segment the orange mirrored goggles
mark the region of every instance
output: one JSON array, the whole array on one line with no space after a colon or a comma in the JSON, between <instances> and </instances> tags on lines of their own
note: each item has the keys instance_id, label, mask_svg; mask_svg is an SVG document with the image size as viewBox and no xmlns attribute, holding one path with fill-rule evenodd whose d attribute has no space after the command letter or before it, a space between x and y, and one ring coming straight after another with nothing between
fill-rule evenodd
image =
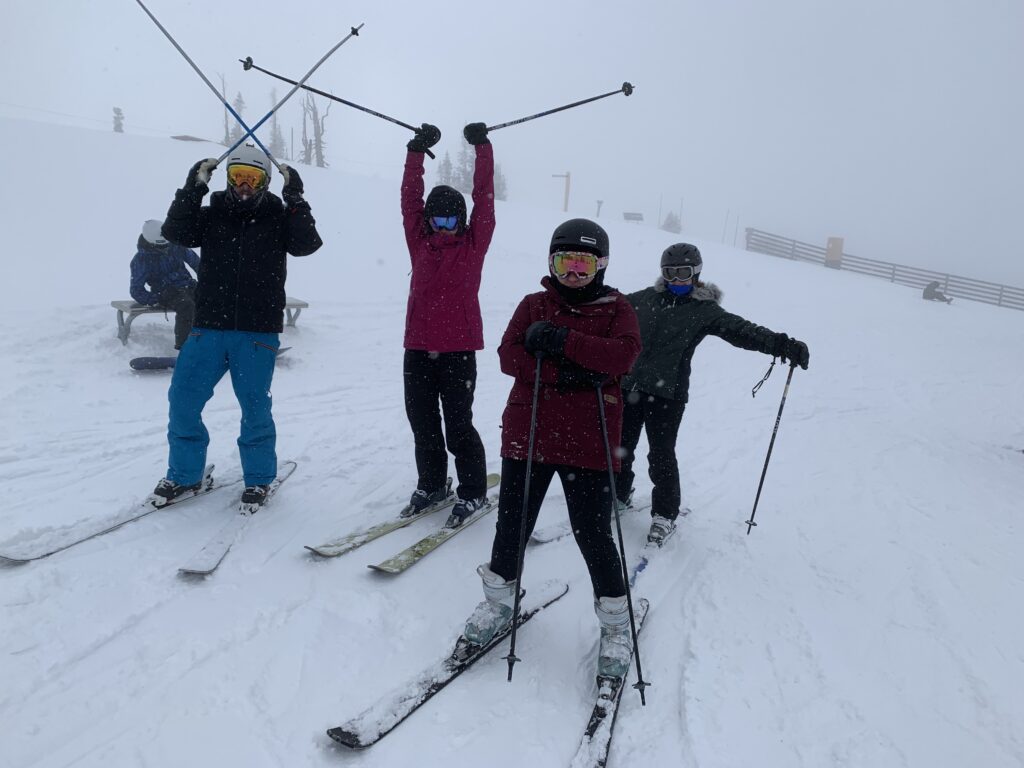
<instances>
[{"instance_id":1,"label":"orange mirrored goggles","mask_svg":"<svg viewBox=\"0 0 1024 768\"><path fill-rule=\"evenodd\" d=\"M235 164L227 167L227 176L229 184L233 186L240 186L247 183L253 190L259 190L265 187L268 182L268 177L266 172L262 169L254 166L243 164Z\"/></svg>"},{"instance_id":2,"label":"orange mirrored goggles","mask_svg":"<svg viewBox=\"0 0 1024 768\"><path fill-rule=\"evenodd\" d=\"M592 277L596 275L597 271L607 265L609 259L600 257L590 252L558 251L550 255L549 262L552 272L558 277L563 278L574 272L578 277Z\"/></svg>"}]
</instances>

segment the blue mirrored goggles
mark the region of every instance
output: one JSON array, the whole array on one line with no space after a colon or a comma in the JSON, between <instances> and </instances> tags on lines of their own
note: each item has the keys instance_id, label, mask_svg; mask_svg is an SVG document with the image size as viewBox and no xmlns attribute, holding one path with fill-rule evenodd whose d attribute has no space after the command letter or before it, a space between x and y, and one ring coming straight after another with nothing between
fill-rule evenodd
<instances>
[{"instance_id":1,"label":"blue mirrored goggles","mask_svg":"<svg viewBox=\"0 0 1024 768\"><path fill-rule=\"evenodd\" d=\"M431 228L435 231L443 230L448 231L453 231L457 229L458 223L458 216L431 216L429 220Z\"/></svg>"}]
</instances>

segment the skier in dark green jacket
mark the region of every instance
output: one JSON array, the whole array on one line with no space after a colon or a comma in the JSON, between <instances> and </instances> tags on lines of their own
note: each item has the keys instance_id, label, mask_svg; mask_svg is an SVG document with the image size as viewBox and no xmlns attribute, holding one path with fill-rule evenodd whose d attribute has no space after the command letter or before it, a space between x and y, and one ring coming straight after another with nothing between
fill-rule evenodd
<instances>
[{"instance_id":1,"label":"skier in dark green jacket","mask_svg":"<svg viewBox=\"0 0 1024 768\"><path fill-rule=\"evenodd\" d=\"M648 541L660 545L674 529L681 503L680 481L675 449L678 432L687 400L692 356L698 344L708 335L714 335L735 346L775 356L807 369L809 353L806 343L757 325L724 310L719 304L723 293L713 284L700 281L702 260L698 247L679 242L666 249L661 258L661 274L653 286L627 296L639 319L643 349L632 370L622 381L625 403L623 419L621 469L616 478L619 508L628 506L632 497L634 452L642 429L646 429L650 451L648 455L649 475L654 485L651 510L652 520Z\"/></svg>"}]
</instances>

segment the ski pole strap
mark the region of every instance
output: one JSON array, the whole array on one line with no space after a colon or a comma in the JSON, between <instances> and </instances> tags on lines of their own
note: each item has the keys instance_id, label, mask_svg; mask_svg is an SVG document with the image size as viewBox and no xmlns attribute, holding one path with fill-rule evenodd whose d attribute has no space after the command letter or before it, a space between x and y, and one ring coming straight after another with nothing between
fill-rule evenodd
<instances>
[{"instance_id":1,"label":"ski pole strap","mask_svg":"<svg viewBox=\"0 0 1024 768\"><path fill-rule=\"evenodd\" d=\"M758 391L769 378L776 363L776 358L773 357L769 368L759 382L751 390L752 398L755 397Z\"/></svg>"}]
</instances>

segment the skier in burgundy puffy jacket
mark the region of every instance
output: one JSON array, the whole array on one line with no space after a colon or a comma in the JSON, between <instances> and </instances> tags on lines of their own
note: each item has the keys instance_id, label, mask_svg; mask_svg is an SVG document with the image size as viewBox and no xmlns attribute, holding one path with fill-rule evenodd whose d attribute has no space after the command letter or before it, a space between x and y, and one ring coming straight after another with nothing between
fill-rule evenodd
<instances>
[{"instance_id":1,"label":"skier in burgundy puffy jacket","mask_svg":"<svg viewBox=\"0 0 1024 768\"><path fill-rule=\"evenodd\" d=\"M472 407L477 374L476 351L483 348L482 322L478 296L484 259L495 228L493 170L493 152L483 122L466 125L463 136L476 150L472 216L467 220L466 200L458 190L442 184L433 188L424 202L424 153L441 139L437 127L424 123L409 142L401 191L403 223L412 265L406 320L403 369L406 412L413 432L418 476L417 487L402 515L413 515L447 498L448 449L453 453L458 480L457 497L446 526L457 527L486 501L486 464L484 446L472 422Z\"/></svg>"},{"instance_id":2,"label":"skier in burgundy puffy jacket","mask_svg":"<svg viewBox=\"0 0 1024 768\"><path fill-rule=\"evenodd\" d=\"M561 224L553 234L548 257L549 274L541 280L543 291L525 296L515 311L498 350L502 371L515 378L502 419L502 477L496 533L489 562L479 567L485 599L468 619L464 635L470 643L484 645L510 623L517 586L518 548L523 524L527 538L532 531L549 484L556 474L560 477L575 539L589 570L601 632L598 674L615 676L624 674L633 653L622 566L611 530L612 499L598 397L603 401L614 471L618 471L623 406L619 378L628 372L642 350L637 315L624 295L603 283L609 256L609 237L599 225L586 219L574 219ZM532 461L525 522L522 511L534 397L537 403ZM533 392L539 356L540 372L539 392Z\"/></svg>"}]
</instances>

